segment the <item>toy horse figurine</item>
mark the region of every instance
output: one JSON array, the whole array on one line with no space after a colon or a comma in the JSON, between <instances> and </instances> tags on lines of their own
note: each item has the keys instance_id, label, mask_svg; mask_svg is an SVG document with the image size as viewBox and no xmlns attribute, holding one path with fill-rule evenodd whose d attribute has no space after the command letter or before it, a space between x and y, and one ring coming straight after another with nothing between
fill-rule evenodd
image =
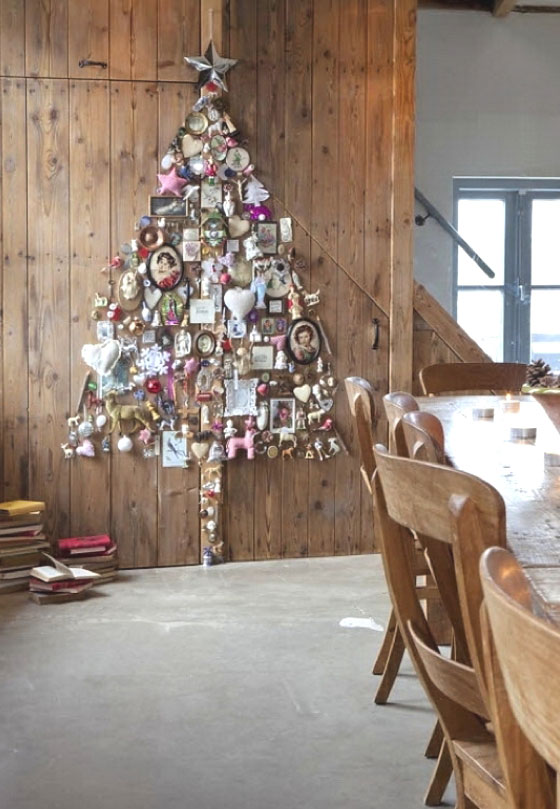
<instances>
[{"instance_id":1,"label":"toy horse figurine","mask_svg":"<svg viewBox=\"0 0 560 809\"><path fill-rule=\"evenodd\" d=\"M105 406L111 422L109 433L112 433L117 426L122 433L122 422L129 421L133 423L131 428L128 432L133 433L142 425L152 432L152 426L150 422L150 417L140 406L117 404L116 399L116 395L114 391L110 391L105 398Z\"/></svg>"},{"instance_id":2,"label":"toy horse figurine","mask_svg":"<svg viewBox=\"0 0 560 809\"><path fill-rule=\"evenodd\" d=\"M254 459L254 439L256 432L254 418L250 417L245 421L246 427L245 435L242 437L232 437L228 440L227 449L227 455L228 459L235 458L238 450L241 449L246 451L248 460Z\"/></svg>"}]
</instances>

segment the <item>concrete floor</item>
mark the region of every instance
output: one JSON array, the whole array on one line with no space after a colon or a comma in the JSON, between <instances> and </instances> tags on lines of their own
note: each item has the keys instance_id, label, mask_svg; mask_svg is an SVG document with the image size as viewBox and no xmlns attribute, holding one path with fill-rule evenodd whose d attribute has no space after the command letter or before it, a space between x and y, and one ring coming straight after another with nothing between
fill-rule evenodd
<instances>
[{"instance_id":1,"label":"concrete floor","mask_svg":"<svg viewBox=\"0 0 560 809\"><path fill-rule=\"evenodd\" d=\"M390 609L379 556L231 564L208 569L188 568L124 572L120 581L97 590L87 601L40 607L19 593L0 597L0 681L2 728L0 743L0 806L12 809L308 809L418 809L434 763L422 757L434 718L407 660L388 706L374 706L372 699L377 679L369 673L383 634L372 629L339 627L343 617L371 617L384 624Z\"/></svg>"}]
</instances>

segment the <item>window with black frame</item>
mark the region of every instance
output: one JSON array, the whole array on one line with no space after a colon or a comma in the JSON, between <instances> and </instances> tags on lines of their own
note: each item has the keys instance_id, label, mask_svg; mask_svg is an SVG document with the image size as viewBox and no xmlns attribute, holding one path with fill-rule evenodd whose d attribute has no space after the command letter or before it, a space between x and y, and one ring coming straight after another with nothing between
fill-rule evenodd
<instances>
[{"instance_id":1,"label":"window with black frame","mask_svg":"<svg viewBox=\"0 0 560 809\"><path fill-rule=\"evenodd\" d=\"M454 222L459 233L496 274L491 280L460 247L454 244L454 313L457 321L494 361L526 362L541 356L555 371L560 369L560 179L502 178L460 178L454 178Z\"/></svg>"}]
</instances>

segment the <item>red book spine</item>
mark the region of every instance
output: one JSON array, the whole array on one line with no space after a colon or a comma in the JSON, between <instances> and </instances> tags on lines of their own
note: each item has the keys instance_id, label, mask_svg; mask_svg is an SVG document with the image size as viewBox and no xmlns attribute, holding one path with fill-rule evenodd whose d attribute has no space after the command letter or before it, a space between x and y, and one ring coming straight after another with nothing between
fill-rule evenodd
<instances>
[{"instance_id":1,"label":"red book spine","mask_svg":"<svg viewBox=\"0 0 560 809\"><path fill-rule=\"evenodd\" d=\"M98 535L94 536L69 538L58 540L58 548L62 551L85 547L95 547L104 548L108 547L113 543L109 536L105 535Z\"/></svg>"}]
</instances>

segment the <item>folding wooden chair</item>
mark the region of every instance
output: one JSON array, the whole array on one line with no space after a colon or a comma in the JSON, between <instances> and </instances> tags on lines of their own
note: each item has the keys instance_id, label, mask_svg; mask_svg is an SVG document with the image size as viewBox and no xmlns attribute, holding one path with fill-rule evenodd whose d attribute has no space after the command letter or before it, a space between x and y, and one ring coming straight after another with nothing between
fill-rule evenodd
<instances>
[{"instance_id":1,"label":"folding wooden chair","mask_svg":"<svg viewBox=\"0 0 560 809\"><path fill-rule=\"evenodd\" d=\"M529 809L522 799L512 804L506 792L510 771L502 769L494 737L488 726L491 715L485 682L481 631L479 615L483 592L476 571L481 553L488 544L504 546L505 542L505 508L502 498L494 488L477 478L444 466L392 456L382 446L374 449L377 467L374 479L374 496L385 569L399 627L420 679L438 715L447 743L456 780L458 809ZM411 562L411 531L421 538L427 548L435 578L454 630L457 658L452 660L440 654L416 593ZM512 757L505 755L506 768L511 768Z\"/></svg>"},{"instance_id":2,"label":"folding wooden chair","mask_svg":"<svg viewBox=\"0 0 560 809\"><path fill-rule=\"evenodd\" d=\"M527 365L519 363L442 363L424 367L419 374L419 378L424 395L472 391L493 393L506 392L519 392L526 379Z\"/></svg>"},{"instance_id":3,"label":"folding wooden chair","mask_svg":"<svg viewBox=\"0 0 560 809\"><path fill-rule=\"evenodd\" d=\"M538 598L534 597L530 583L512 554L501 548L491 548L485 552L480 560L480 573L484 595L483 634L488 689L495 706L493 712L496 717L496 735L510 741L519 726L528 742L516 745L510 755L515 764L508 787L514 793L524 790L524 809L551 809L560 807L560 726L558 720L560 705L556 681L560 674L560 627L543 617ZM553 780L545 762L556 771L556 799Z\"/></svg>"}]
</instances>

